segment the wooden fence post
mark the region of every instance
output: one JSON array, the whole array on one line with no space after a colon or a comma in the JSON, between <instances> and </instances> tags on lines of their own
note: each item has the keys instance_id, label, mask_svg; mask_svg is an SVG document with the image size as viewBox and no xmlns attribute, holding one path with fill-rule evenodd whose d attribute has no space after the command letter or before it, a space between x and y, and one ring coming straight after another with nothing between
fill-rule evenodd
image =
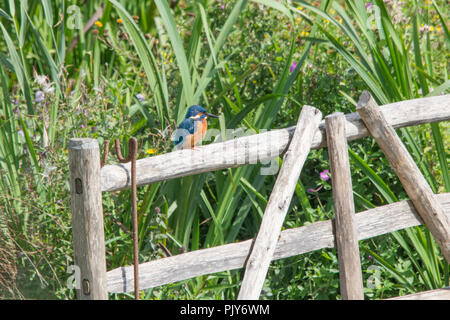
<instances>
[{"instance_id":1,"label":"wooden fence post","mask_svg":"<svg viewBox=\"0 0 450 320\"><path fill-rule=\"evenodd\" d=\"M387 159L398 176L406 192L413 203L415 208L434 237L441 250L442 253L448 263L450 263L450 224L443 208L417 166L393 128L386 120L368 91L364 91L361 95L358 103L357 110L372 136L374 137Z\"/></svg>"},{"instance_id":2,"label":"wooden fence post","mask_svg":"<svg viewBox=\"0 0 450 320\"><path fill-rule=\"evenodd\" d=\"M340 289L342 298L346 300L362 300L364 297L361 266L360 260L357 231L355 226L354 217L355 213L353 195L350 167L348 153L347 141L345 135L345 117L343 113L335 113L325 117L326 132L332 177L332 186L335 220L334 218L336 244L338 255L340 282Z\"/></svg>"},{"instance_id":3,"label":"wooden fence post","mask_svg":"<svg viewBox=\"0 0 450 320\"><path fill-rule=\"evenodd\" d=\"M304 106L299 117L295 131L286 153L283 159L283 163L266 207L261 225L248 259L242 285L238 297L239 301L249 299L256 300L259 296L271 261L276 247L283 223L291 201L293 193L303 166L310 151L311 144L322 117L321 112L316 108L309 106Z\"/></svg>"},{"instance_id":4,"label":"wooden fence post","mask_svg":"<svg viewBox=\"0 0 450 320\"><path fill-rule=\"evenodd\" d=\"M98 142L94 139L80 138L75 138L70 140L69 145L69 159L70 179L71 201L72 227L74 251L74 261L80 272L80 283L77 283L77 296L79 300L108 299L107 288L104 231L100 168L100 154Z\"/></svg>"}]
</instances>

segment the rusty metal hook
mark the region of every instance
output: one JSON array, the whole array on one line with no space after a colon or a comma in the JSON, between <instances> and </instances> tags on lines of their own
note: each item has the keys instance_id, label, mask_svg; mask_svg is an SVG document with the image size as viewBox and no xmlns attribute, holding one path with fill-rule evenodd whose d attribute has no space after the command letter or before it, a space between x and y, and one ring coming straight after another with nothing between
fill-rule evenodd
<instances>
[{"instance_id":1,"label":"rusty metal hook","mask_svg":"<svg viewBox=\"0 0 450 320\"><path fill-rule=\"evenodd\" d=\"M101 168L105 165L108 158L109 149L109 145L110 141L105 139L103 149L103 153L100 165Z\"/></svg>"},{"instance_id":2,"label":"rusty metal hook","mask_svg":"<svg viewBox=\"0 0 450 320\"><path fill-rule=\"evenodd\" d=\"M126 163L131 161L134 159L136 159L138 143L137 144L137 139L133 137L131 137L129 141L129 146L128 157L126 158L123 157L120 150L120 143L119 139L115 139L115 147L116 153L118 160L122 163Z\"/></svg>"},{"instance_id":3,"label":"rusty metal hook","mask_svg":"<svg viewBox=\"0 0 450 320\"><path fill-rule=\"evenodd\" d=\"M123 157L120 150L120 143L119 139L115 139L115 145L116 155L118 159L121 163L127 163L131 161L131 178L132 200L132 208L133 230L133 238L134 260L134 285L135 299L139 301L139 261L138 238L138 228L137 205L137 197L136 174L136 161L138 146L137 138L131 137L129 141L129 147L127 159ZM106 156L105 161L106 163Z\"/></svg>"}]
</instances>

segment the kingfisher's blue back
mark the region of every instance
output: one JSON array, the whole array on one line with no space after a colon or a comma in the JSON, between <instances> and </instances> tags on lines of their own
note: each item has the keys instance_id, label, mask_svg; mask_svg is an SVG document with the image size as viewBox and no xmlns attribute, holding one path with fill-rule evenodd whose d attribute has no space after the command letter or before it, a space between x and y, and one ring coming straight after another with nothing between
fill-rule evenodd
<instances>
[{"instance_id":1,"label":"kingfisher's blue back","mask_svg":"<svg viewBox=\"0 0 450 320\"><path fill-rule=\"evenodd\" d=\"M191 141L188 140L189 136L194 134L195 128L194 120L189 118L185 118L179 126L175 133L174 143L176 148L179 149L183 149L187 147L188 145L190 148Z\"/></svg>"}]
</instances>

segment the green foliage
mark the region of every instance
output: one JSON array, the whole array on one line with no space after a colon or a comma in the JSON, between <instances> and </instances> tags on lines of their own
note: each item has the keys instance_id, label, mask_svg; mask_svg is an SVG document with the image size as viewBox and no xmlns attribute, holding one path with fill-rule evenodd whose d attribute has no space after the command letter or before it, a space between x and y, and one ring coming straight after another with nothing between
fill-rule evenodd
<instances>
[{"instance_id":1,"label":"green foliage","mask_svg":"<svg viewBox=\"0 0 450 320\"><path fill-rule=\"evenodd\" d=\"M431 56L431 32L426 32L420 40L419 33L427 30L422 23L430 23L431 8L426 4L424 14L419 14L419 8L416 2L406 9L399 4L379 0L368 6L361 2L345 1L345 7L337 2L333 2L332 9L338 16L338 21L328 13L303 3L310 10L335 26L344 37L337 37L325 28L319 25L321 31L335 48L357 72L381 104L428 95L430 91L430 84L437 85L439 89L448 88L446 72L433 71L444 69L440 57L439 53L435 52L434 62ZM442 257L438 258L438 249L428 230L423 231L419 228L411 228L401 232L392 233L394 237L405 251L420 276L415 280L429 289L442 287L444 282L448 283L448 265ZM400 129L407 146L418 163L419 167L433 190L438 191L438 184L431 172L432 165L424 160L422 154L424 148L420 146L421 141L415 140L412 130ZM366 174L387 202L394 202L398 200L380 177L359 157L349 149L351 157L362 167ZM438 124L430 124L438 161L441 168L445 189L448 190L448 174L447 155L444 149L441 132ZM414 12L411 19L412 26L405 28L399 23L408 21L405 11ZM432 2L441 24L443 22L441 10L437 4ZM444 40L448 41L448 33L446 26L442 26L444 33ZM342 44L347 38L353 46L348 48ZM387 263L381 263L390 270L396 270ZM390 12L396 12L392 18ZM423 26L419 32L419 23ZM410 62L414 56L414 63ZM373 8L372 13L368 8Z\"/></svg>"},{"instance_id":2,"label":"green foliage","mask_svg":"<svg viewBox=\"0 0 450 320\"><path fill-rule=\"evenodd\" d=\"M67 287L68 267L73 264L67 160L67 143L71 137L94 137L100 142L120 138L124 147L130 136L137 136L140 148L139 158L171 152L171 134L191 104L200 104L221 116L219 121L211 120L209 125L222 133L216 139L226 140L225 129L236 128L236 134L252 134L262 130L295 125L303 104L315 105L325 115L336 111L351 112L361 91L368 88L380 104L449 92L446 51L450 42L446 22L447 7L440 1L405 1L404 5L378 0L368 7L361 1L298 2L265 0L245 1L152 1L87 1L82 7L71 1L3 1L0 8L0 236L17 254L8 256L17 271L6 294L34 298L74 298L74 292ZM166 256L251 238L257 233L276 176L266 176L259 173L268 164L258 164L162 182L138 189L139 241L141 262ZM371 265L382 266L379 285L364 292L368 298L382 298L449 284L448 268L426 227L418 227L364 241L360 243L364 281L372 277ZM324 250L272 262L262 295L262 299L340 299L336 250ZM349 146L356 207L359 211L407 198L403 188L374 141L368 138L353 142ZM304 168L284 225L288 229L333 217L331 183L318 175L329 167L327 150L312 150ZM398 131L435 192L450 191L450 176L448 168L448 124L442 123ZM130 191L103 194L107 262L108 270L132 263ZM243 270L234 270L196 278L144 291L143 299L236 299ZM83 26L100 10L102 14L84 33ZM112 299L130 299L133 295L115 294Z\"/></svg>"}]
</instances>

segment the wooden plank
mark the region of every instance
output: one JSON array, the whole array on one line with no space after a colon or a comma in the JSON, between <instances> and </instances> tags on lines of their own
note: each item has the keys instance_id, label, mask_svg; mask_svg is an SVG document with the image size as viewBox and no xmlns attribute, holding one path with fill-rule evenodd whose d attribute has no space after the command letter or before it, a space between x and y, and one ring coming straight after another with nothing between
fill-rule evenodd
<instances>
[{"instance_id":1,"label":"wooden plank","mask_svg":"<svg viewBox=\"0 0 450 320\"><path fill-rule=\"evenodd\" d=\"M445 287L447 288L436 289L417 293L386 299L387 300L450 300L450 287Z\"/></svg>"},{"instance_id":2,"label":"wooden plank","mask_svg":"<svg viewBox=\"0 0 450 320\"><path fill-rule=\"evenodd\" d=\"M322 118L322 113L316 108L304 105L300 114L294 134L288 149L283 159L283 163L268 201L260 227L246 264L244 276L240 291L238 296L238 300L258 300L276 246L279 235L302 169L308 155L310 151L310 147L317 128Z\"/></svg>"},{"instance_id":3,"label":"wooden plank","mask_svg":"<svg viewBox=\"0 0 450 320\"><path fill-rule=\"evenodd\" d=\"M79 267L81 283L77 283L77 296L79 300L104 299L108 299L107 290L105 248L102 203L102 198L100 176L100 155L98 142L94 139L77 138L69 140L69 159L72 227L74 251L74 259L75 265Z\"/></svg>"},{"instance_id":4,"label":"wooden plank","mask_svg":"<svg viewBox=\"0 0 450 320\"><path fill-rule=\"evenodd\" d=\"M269 160L276 156L283 154L287 147L296 127L284 128L286 129L273 130L256 135L245 136L224 142L205 145L200 151L181 150L143 159L137 160L137 185L140 186L174 178L240 166ZM396 128L432 122L450 120L450 95L440 96L403 101L382 106L381 110L389 124ZM101 171L102 179L102 191L115 191L130 188L131 184L130 175L130 164L116 164L104 166ZM354 140L367 136L368 132L358 113L351 113L346 115L346 136L348 141ZM326 146L325 122L322 121L314 137L311 148L318 149Z\"/></svg>"},{"instance_id":5,"label":"wooden plank","mask_svg":"<svg viewBox=\"0 0 450 320\"><path fill-rule=\"evenodd\" d=\"M332 185L334 212L335 234L339 267L340 287L341 296L345 300L363 300L364 298L362 275L357 232L355 227L354 218L355 212L349 159L347 141L345 137L345 117L343 113L338 112L330 115L325 118L328 148L332 180Z\"/></svg>"},{"instance_id":6,"label":"wooden plank","mask_svg":"<svg viewBox=\"0 0 450 320\"><path fill-rule=\"evenodd\" d=\"M410 198L418 212L434 237L448 263L450 263L450 223L446 216L443 208L437 200L433 192L406 148L392 126L389 124L380 111L376 103L367 91L364 91L359 100L357 110L371 134L375 139L399 178L406 192Z\"/></svg>"},{"instance_id":7,"label":"wooden plank","mask_svg":"<svg viewBox=\"0 0 450 320\"><path fill-rule=\"evenodd\" d=\"M208 274L242 268L248 255L253 239L241 242L228 244L216 247L198 250L140 264L140 281L141 289L149 288ZM358 233L358 240L362 240L410 227L417 226L423 223L410 200L377 207L355 214L355 222ZM282 231L273 256L274 260L298 255L325 248L333 248L335 243L333 232L332 220L316 222L306 226ZM116 293L133 291L133 266L121 267L107 272L108 284L108 291ZM437 195L438 201L443 205L446 211L446 215L450 218L450 193Z\"/></svg>"}]
</instances>

